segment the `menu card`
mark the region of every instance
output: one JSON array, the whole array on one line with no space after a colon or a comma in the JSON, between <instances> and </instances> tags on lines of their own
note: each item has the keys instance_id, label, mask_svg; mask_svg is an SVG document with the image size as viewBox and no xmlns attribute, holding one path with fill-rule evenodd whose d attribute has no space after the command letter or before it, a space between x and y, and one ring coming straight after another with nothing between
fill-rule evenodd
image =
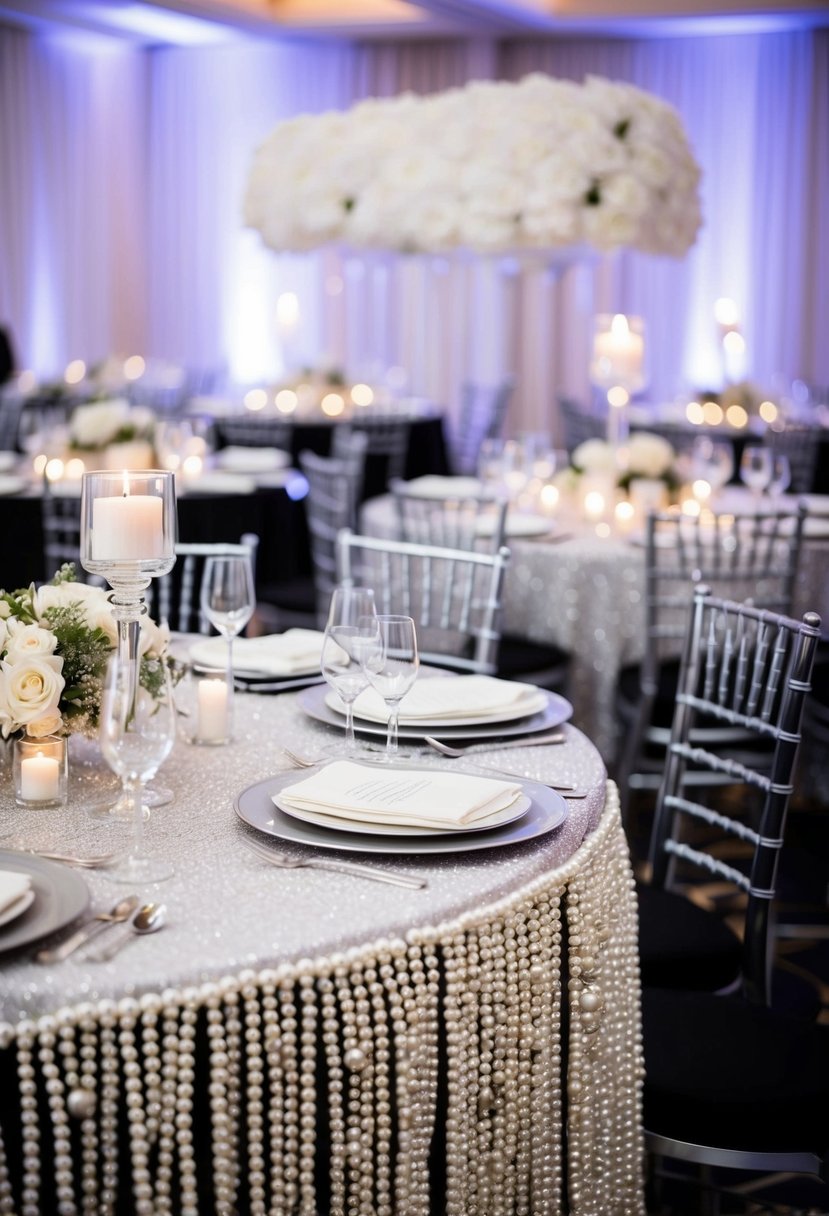
<instances>
[{"instance_id":1,"label":"menu card","mask_svg":"<svg viewBox=\"0 0 829 1216\"><path fill-rule=\"evenodd\" d=\"M400 723L416 723L420 721L445 721L449 723L456 719L482 719L505 720L529 715L543 709L547 703L547 694L536 686L480 675L470 675L451 678L420 679L401 702ZM354 713L360 718L380 722L387 722L388 711L380 695L373 689L367 689L355 700ZM334 708L340 708L338 700Z\"/></svg>"},{"instance_id":2,"label":"menu card","mask_svg":"<svg viewBox=\"0 0 829 1216\"><path fill-rule=\"evenodd\" d=\"M431 770L370 767L347 761L335 761L297 783L281 790L273 799L279 805L320 812L356 822L453 829L461 829L510 806L523 794L519 783L455 773Z\"/></svg>"}]
</instances>

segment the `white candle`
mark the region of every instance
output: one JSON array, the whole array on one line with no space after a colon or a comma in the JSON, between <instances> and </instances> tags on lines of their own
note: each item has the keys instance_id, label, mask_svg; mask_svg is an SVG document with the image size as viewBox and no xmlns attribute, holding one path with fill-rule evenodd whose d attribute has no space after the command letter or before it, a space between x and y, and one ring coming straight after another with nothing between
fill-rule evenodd
<instances>
[{"instance_id":1,"label":"white candle","mask_svg":"<svg viewBox=\"0 0 829 1216\"><path fill-rule=\"evenodd\" d=\"M228 732L227 716L228 706L228 691L226 682L221 679L204 679L198 683L198 738L204 742L218 742L227 738Z\"/></svg>"},{"instance_id":2,"label":"white candle","mask_svg":"<svg viewBox=\"0 0 829 1216\"><path fill-rule=\"evenodd\" d=\"M163 504L161 497L155 495L130 493L129 480L124 478L124 495L97 497L93 500L92 521L91 554L93 560L151 560L164 557Z\"/></svg>"},{"instance_id":3,"label":"white candle","mask_svg":"<svg viewBox=\"0 0 829 1216\"><path fill-rule=\"evenodd\" d=\"M20 770L20 794L23 799L29 801L52 801L58 799L60 792L60 766L57 759L43 755L40 751L33 756L22 760Z\"/></svg>"},{"instance_id":4,"label":"white candle","mask_svg":"<svg viewBox=\"0 0 829 1216\"><path fill-rule=\"evenodd\" d=\"M626 317L622 314L618 314L613 317L610 329L596 333L594 339L594 361L597 371L596 379L611 385L638 386L642 377L644 354L644 343L642 335L631 331Z\"/></svg>"}]
</instances>

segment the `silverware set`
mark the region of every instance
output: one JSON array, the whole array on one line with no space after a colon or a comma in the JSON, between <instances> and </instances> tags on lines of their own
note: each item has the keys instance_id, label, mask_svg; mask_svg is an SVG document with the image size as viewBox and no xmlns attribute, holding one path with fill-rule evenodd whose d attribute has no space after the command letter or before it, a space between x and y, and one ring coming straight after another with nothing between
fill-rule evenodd
<instances>
[{"instance_id":1,"label":"silverware set","mask_svg":"<svg viewBox=\"0 0 829 1216\"><path fill-rule=\"evenodd\" d=\"M242 838L244 846L262 860L280 868L288 869L313 868L348 874L367 879L409 889L423 889L427 887L427 881L422 877L383 870L377 867L349 861L317 855L302 857L286 854L254 838L246 836Z\"/></svg>"},{"instance_id":2,"label":"silverware set","mask_svg":"<svg viewBox=\"0 0 829 1216\"><path fill-rule=\"evenodd\" d=\"M35 956L37 962L47 965L62 962L110 929L116 926L123 926L123 931L104 945L87 953L85 957L88 961L101 962L108 961L135 937L155 932L163 927L166 922L166 907L162 904L149 903L141 906L139 898L135 893L122 898L108 911L99 912L83 924L61 943L54 947L39 950Z\"/></svg>"}]
</instances>

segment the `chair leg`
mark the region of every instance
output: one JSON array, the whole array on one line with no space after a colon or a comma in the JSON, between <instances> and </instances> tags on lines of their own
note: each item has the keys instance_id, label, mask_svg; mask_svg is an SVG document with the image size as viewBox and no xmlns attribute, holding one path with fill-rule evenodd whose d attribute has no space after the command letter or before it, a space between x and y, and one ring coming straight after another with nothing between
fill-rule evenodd
<instances>
[{"instance_id":1,"label":"chair leg","mask_svg":"<svg viewBox=\"0 0 829 1216\"><path fill-rule=\"evenodd\" d=\"M654 698L643 696L640 700L635 717L623 745L621 757L616 774L620 797L622 822L624 826L628 827L631 800L630 779L633 773L637 771L637 766L642 750L645 736L651 717Z\"/></svg>"}]
</instances>

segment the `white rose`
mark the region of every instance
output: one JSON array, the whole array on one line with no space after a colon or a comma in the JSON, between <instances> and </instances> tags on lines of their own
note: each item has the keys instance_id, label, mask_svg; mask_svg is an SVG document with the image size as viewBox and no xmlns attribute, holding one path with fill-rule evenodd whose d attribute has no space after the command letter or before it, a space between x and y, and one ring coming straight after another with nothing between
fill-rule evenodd
<instances>
[{"instance_id":1,"label":"white rose","mask_svg":"<svg viewBox=\"0 0 829 1216\"><path fill-rule=\"evenodd\" d=\"M49 609L71 607L74 603L83 606L86 623L91 627L95 626L105 614L110 612L107 594L102 587L79 582L62 582L56 585L46 584L36 590L33 603L35 615L42 620Z\"/></svg>"},{"instance_id":2,"label":"white rose","mask_svg":"<svg viewBox=\"0 0 829 1216\"><path fill-rule=\"evenodd\" d=\"M647 432L638 432L631 435L627 443L627 459L628 471L633 474L640 474L646 477L657 478L664 476L671 468L674 462L675 454L671 444L661 436Z\"/></svg>"},{"instance_id":3,"label":"white rose","mask_svg":"<svg viewBox=\"0 0 829 1216\"><path fill-rule=\"evenodd\" d=\"M28 735L35 738L43 738L47 736L54 735L60 731L63 725L63 720L61 714L57 711L52 711L36 721L28 723L26 730Z\"/></svg>"},{"instance_id":4,"label":"white rose","mask_svg":"<svg viewBox=\"0 0 829 1216\"><path fill-rule=\"evenodd\" d=\"M0 653L1 655L5 647L8 631L5 619L0 616Z\"/></svg>"},{"instance_id":5,"label":"white rose","mask_svg":"<svg viewBox=\"0 0 829 1216\"><path fill-rule=\"evenodd\" d=\"M168 624L158 625L150 617L143 617L141 621L141 630L139 642L139 651L142 656L161 657L166 653L170 639L170 630Z\"/></svg>"},{"instance_id":6,"label":"white rose","mask_svg":"<svg viewBox=\"0 0 829 1216\"><path fill-rule=\"evenodd\" d=\"M16 663L31 657L53 655L57 644L57 639L51 631L35 624L25 624L17 619L11 619L7 626L7 644L6 663Z\"/></svg>"},{"instance_id":7,"label":"white rose","mask_svg":"<svg viewBox=\"0 0 829 1216\"><path fill-rule=\"evenodd\" d=\"M73 413L70 422L70 435L73 442L83 447L96 447L103 446L110 442L121 428L129 423L130 407L125 399L113 399L111 400L78 406Z\"/></svg>"},{"instance_id":8,"label":"white rose","mask_svg":"<svg viewBox=\"0 0 829 1216\"><path fill-rule=\"evenodd\" d=\"M0 619L4 619L8 618L11 614L11 609L8 603L4 600L0 600Z\"/></svg>"},{"instance_id":9,"label":"white rose","mask_svg":"<svg viewBox=\"0 0 829 1216\"><path fill-rule=\"evenodd\" d=\"M614 448L604 440L598 439L589 439L576 447L571 458L573 466L584 472L595 473L615 473L617 469L616 453Z\"/></svg>"},{"instance_id":10,"label":"white rose","mask_svg":"<svg viewBox=\"0 0 829 1216\"><path fill-rule=\"evenodd\" d=\"M4 660L0 665L0 718L3 734L6 738L11 731L43 719L58 712L59 702L66 683L61 674L63 658L51 655L34 657L12 664Z\"/></svg>"}]
</instances>

